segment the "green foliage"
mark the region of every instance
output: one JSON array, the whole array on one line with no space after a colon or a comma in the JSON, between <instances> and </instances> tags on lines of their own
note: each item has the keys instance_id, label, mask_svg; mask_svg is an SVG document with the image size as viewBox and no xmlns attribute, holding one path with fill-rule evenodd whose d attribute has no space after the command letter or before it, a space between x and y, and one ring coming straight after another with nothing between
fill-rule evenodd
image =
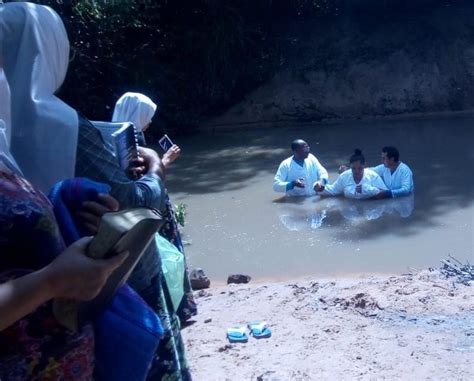
<instances>
[{"instance_id":1,"label":"green foliage","mask_svg":"<svg viewBox=\"0 0 474 381\"><path fill-rule=\"evenodd\" d=\"M186 206L184 203L180 203L176 205L175 206L175 210L177 222L183 227L184 227L185 223L185 218L187 214L186 210Z\"/></svg>"},{"instance_id":2,"label":"green foliage","mask_svg":"<svg viewBox=\"0 0 474 381\"><path fill-rule=\"evenodd\" d=\"M59 95L67 102L91 119L110 120L115 101L126 91L143 92L159 103L159 117L154 129L157 135L162 132L158 127L186 131L196 126L205 118L219 113L240 100L248 93L272 77L283 61L280 33L302 18L332 17L341 14L341 9L386 10L386 6L401 3L393 0L275 0L106 0L48 0L36 2L52 6L63 18L71 43L72 52L69 73ZM418 0L425 5L435 0Z\"/></svg>"}]
</instances>

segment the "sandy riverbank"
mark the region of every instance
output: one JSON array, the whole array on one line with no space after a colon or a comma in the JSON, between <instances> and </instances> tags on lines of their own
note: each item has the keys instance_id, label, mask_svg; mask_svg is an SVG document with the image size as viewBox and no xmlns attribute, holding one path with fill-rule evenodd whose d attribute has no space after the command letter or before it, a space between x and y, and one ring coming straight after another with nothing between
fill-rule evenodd
<instances>
[{"instance_id":1,"label":"sandy riverbank","mask_svg":"<svg viewBox=\"0 0 474 381\"><path fill-rule=\"evenodd\" d=\"M196 292L200 312L195 323L183 330L194 380L335 380L356 379L465 380L474 379L474 286L453 285L453 279L445 279L438 271L423 271L416 274L345 279L315 279L311 281L222 286ZM274 333L270 339L257 340L251 337L246 344L229 344L225 336L226 327L256 319L266 320Z\"/></svg>"}]
</instances>

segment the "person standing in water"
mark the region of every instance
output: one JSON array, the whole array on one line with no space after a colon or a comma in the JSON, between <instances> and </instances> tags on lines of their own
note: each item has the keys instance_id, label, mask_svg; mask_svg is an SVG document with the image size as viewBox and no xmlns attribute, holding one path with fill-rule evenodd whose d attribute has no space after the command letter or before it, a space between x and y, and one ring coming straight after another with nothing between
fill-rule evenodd
<instances>
[{"instance_id":1,"label":"person standing in water","mask_svg":"<svg viewBox=\"0 0 474 381\"><path fill-rule=\"evenodd\" d=\"M287 196L312 196L324 189L324 185L328 182L328 173L315 156L311 154L309 145L303 139L297 139L292 142L291 147L293 155L282 162L279 167L274 179L273 186L274 191L279 192L285 192Z\"/></svg>"},{"instance_id":2,"label":"person standing in water","mask_svg":"<svg viewBox=\"0 0 474 381\"><path fill-rule=\"evenodd\" d=\"M382 179L377 173L370 169L365 167L365 158L360 149L355 149L354 153L350 158L350 168L342 173L333 184L325 185L321 193L320 194L324 196L334 196L343 195L348 198L357 199L365 199L377 197L382 192L388 190Z\"/></svg>"},{"instance_id":3,"label":"person standing in water","mask_svg":"<svg viewBox=\"0 0 474 381\"><path fill-rule=\"evenodd\" d=\"M414 190L413 174L410 168L404 163L399 160L399 152L397 148L392 146L386 146L382 148L382 164L379 165L371 169L377 173L383 180L388 189L388 190L380 193L376 198L396 198L410 195Z\"/></svg>"}]
</instances>

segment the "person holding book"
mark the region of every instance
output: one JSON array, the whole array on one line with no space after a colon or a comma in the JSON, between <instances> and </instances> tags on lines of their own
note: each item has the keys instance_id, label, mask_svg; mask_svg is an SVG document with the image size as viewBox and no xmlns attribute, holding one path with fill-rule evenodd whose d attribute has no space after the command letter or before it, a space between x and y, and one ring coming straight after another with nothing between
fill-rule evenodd
<instances>
[{"instance_id":1,"label":"person holding book","mask_svg":"<svg viewBox=\"0 0 474 381\"><path fill-rule=\"evenodd\" d=\"M122 170L117 169L118 164L112 154L103 151L100 134L88 121L53 94L62 83L66 74L69 58L69 43L63 23L59 17L51 8L31 3L8 3L0 5L0 51L3 56L5 73L11 89L11 123L12 128L11 151L26 178L31 178L33 187L46 192L56 182L74 176L94 175L96 181L108 183L112 187L111 195L120 202L122 208L141 206L162 210L165 204L164 185L165 169L157 154L153 150L141 149L141 158L134 164L146 173L139 181L130 181ZM135 270L130 283L135 289L159 315L165 329L165 336L151 365L150 374L179 379L190 379L177 318L168 307L161 271L161 265L155 249ZM32 245L31 250L21 249L39 259L43 253L48 261L41 260L46 264L64 249L58 236L58 228L53 222L51 214L49 218L38 217L30 228L33 232L26 232L19 242ZM85 363L76 368L88 370L92 369L93 355L93 327L85 325L84 336L76 339ZM28 369L37 377L48 365L46 359L41 358L34 367L30 365L34 358L24 357L13 363L5 364L4 372ZM13 205L21 206L16 212L29 214L30 209L39 211L38 205L25 199L26 206L16 201ZM52 379L92 379L88 372L77 375L53 375ZM44 205L49 205L46 199L32 188L30 192L22 192L38 196ZM65 332L59 342L66 342L75 337L69 332ZM21 181L17 184L6 184L7 188L14 186L21 190L26 185ZM59 332L54 319L50 320L54 333ZM63 364L58 364L56 370L63 371ZM31 378L21 374L17 379ZM22 258L20 249L15 257ZM6 376L1 379L16 379ZM42 267L38 262L36 269Z\"/></svg>"},{"instance_id":2,"label":"person holding book","mask_svg":"<svg viewBox=\"0 0 474 381\"><path fill-rule=\"evenodd\" d=\"M92 380L94 367L94 333L92 325L87 322L76 334L61 326L54 318L49 301L54 298L69 298L79 300L89 300L99 293L110 274L125 260L127 253L120 253L111 259L96 261L85 256L85 249L91 238L84 238L65 248L50 202L39 189L31 185L10 149L11 137L16 134L11 124L10 88L3 70L3 58L0 54L0 380L51 379ZM22 6L9 9L17 13L5 14L5 7L0 4L0 30L4 30L7 15L15 21L15 16L22 15ZM64 170L66 167L52 168L51 178L73 175ZM0 48L5 43L0 39Z\"/></svg>"},{"instance_id":3,"label":"person holding book","mask_svg":"<svg viewBox=\"0 0 474 381\"><path fill-rule=\"evenodd\" d=\"M141 93L129 92L125 92L118 100L115 105L112 118L112 122L130 122L134 124L137 131L139 145L144 147L147 146L144 132L151 127L153 117L157 109L157 105L147 96ZM174 144L165 152L162 158L163 164L167 167L179 157L181 153L180 147Z\"/></svg>"},{"instance_id":4,"label":"person holding book","mask_svg":"<svg viewBox=\"0 0 474 381\"><path fill-rule=\"evenodd\" d=\"M152 119L158 106L148 97L142 93L127 92L120 97L114 108L112 122L130 122L134 124L137 130L141 133L150 127ZM160 230L160 234L170 242L184 255L184 248L181 237L175 212L168 194L166 196L166 207L164 215L166 221L164 225ZM189 273L187 265L185 265L184 287L184 295L177 312L181 322L185 322L197 314L197 310L189 277ZM163 154L161 161L166 169L181 155L181 148L174 144ZM146 142L143 136L141 145L145 145Z\"/></svg>"}]
</instances>

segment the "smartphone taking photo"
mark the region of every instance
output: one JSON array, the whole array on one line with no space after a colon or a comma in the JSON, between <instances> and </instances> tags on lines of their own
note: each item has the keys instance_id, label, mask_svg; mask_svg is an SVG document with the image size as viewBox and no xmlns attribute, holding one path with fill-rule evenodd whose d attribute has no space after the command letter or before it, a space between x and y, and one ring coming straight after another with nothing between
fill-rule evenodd
<instances>
[{"instance_id":1,"label":"smartphone taking photo","mask_svg":"<svg viewBox=\"0 0 474 381\"><path fill-rule=\"evenodd\" d=\"M160 146L163 150L165 152L167 152L174 144L169 137L165 134L162 138L160 138L158 142Z\"/></svg>"}]
</instances>

